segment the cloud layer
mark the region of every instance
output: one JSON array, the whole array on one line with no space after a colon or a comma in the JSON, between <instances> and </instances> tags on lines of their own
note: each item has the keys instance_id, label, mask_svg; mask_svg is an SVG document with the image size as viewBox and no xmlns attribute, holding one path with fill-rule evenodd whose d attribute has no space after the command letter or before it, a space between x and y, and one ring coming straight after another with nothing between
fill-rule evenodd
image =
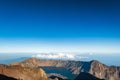
<instances>
[{"instance_id":1,"label":"cloud layer","mask_svg":"<svg viewBox=\"0 0 120 80\"><path fill-rule=\"evenodd\" d=\"M31 56L36 58L43 59L49 59L62 60L74 60L87 59L89 57L78 55L67 53L40 53L38 54L33 55Z\"/></svg>"}]
</instances>

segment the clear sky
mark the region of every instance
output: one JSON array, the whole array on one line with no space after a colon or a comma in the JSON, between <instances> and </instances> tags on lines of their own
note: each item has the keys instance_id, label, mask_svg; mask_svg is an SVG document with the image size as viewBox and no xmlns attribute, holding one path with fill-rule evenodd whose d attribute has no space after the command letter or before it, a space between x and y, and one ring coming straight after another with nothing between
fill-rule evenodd
<instances>
[{"instance_id":1,"label":"clear sky","mask_svg":"<svg viewBox=\"0 0 120 80\"><path fill-rule=\"evenodd\" d=\"M120 53L120 1L118 0L0 0L0 52L48 52L53 51L80 52L87 52L106 53Z\"/></svg>"}]
</instances>

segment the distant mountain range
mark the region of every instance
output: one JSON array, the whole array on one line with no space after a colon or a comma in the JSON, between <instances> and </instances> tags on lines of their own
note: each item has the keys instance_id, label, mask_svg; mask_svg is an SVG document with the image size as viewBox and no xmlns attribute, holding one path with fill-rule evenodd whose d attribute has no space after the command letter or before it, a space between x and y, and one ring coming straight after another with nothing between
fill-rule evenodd
<instances>
[{"instance_id":1,"label":"distant mountain range","mask_svg":"<svg viewBox=\"0 0 120 80\"><path fill-rule=\"evenodd\" d=\"M66 60L68 61L58 60L42 60L34 58L30 58L21 62L15 63L10 64L13 65L22 65L22 66L34 68L39 67L43 68L47 73L48 75L48 68L52 68L51 69L51 70L49 69L49 73L53 73L54 72L53 70L55 69L52 69L56 67L56 69L58 69L60 73L61 74L64 76L65 76L67 75L63 75L65 74L63 73L69 71L67 72L71 72L71 74L76 75L73 77L75 77L81 73L82 72L89 73L94 76L101 79L110 80L120 80L120 67L114 66L108 66L99 62L99 61L94 60L86 62L84 61L70 61ZM61 72L62 69L60 68L64 68L64 70L64 71L62 74ZM68 75L67 78L70 79L70 78Z\"/></svg>"},{"instance_id":2,"label":"distant mountain range","mask_svg":"<svg viewBox=\"0 0 120 80\"><path fill-rule=\"evenodd\" d=\"M1 64L0 67L0 80L74 80L72 79L69 79L67 78L59 74L60 75L56 74L50 74L49 77L47 76L44 70L36 66L30 66L30 65L28 66L27 64L32 64L28 62L31 61L32 63L36 63L37 60L39 63L39 60L32 58L29 59L19 63L9 64L11 65L5 65ZM84 77L83 74L81 77L81 73L75 78L74 79L76 80L90 80L88 79L93 80L102 80L98 78L97 78L94 76L88 73L84 73ZM54 69L57 68L55 69L62 70L58 67L59 68L55 67L54 67ZM63 71L64 73L64 70L62 67ZM66 74L68 74L67 72Z\"/></svg>"}]
</instances>

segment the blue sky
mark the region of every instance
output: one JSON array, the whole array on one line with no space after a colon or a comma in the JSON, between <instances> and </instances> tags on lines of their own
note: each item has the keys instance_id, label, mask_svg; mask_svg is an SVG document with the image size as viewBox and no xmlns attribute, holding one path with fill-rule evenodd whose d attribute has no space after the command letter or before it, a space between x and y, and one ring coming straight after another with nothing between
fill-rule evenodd
<instances>
[{"instance_id":1,"label":"blue sky","mask_svg":"<svg viewBox=\"0 0 120 80\"><path fill-rule=\"evenodd\" d=\"M48 52L52 51L84 52L106 53L120 53L120 5L120 1L116 0L50 0L0 0L0 52Z\"/></svg>"}]
</instances>

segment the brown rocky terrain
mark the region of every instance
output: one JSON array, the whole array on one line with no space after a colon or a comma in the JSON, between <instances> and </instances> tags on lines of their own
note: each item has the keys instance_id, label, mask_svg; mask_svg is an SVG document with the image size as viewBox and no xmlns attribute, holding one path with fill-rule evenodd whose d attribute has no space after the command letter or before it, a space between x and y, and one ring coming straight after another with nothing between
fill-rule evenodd
<instances>
[{"instance_id":1,"label":"brown rocky terrain","mask_svg":"<svg viewBox=\"0 0 120 80\"><path fill-rule=\"evenodd\" d=\"M95 75L96 77L103 78L107 80L120 80L120 67L114 66L106 66L106 65L94 60L95 61L91 61L91 66L89 72L91 74Z\"/></svg>"},{"instance_id":2,"label":"brown rocky terrain","mask_svg":"<svg viewBox=\"0 0 120 80\"><path fill-rule=\"evenodd\" d=\"M31 59L28 59L19 63L14 63L10 65L17 65L15 64L19 65L17 64L27 67L33 67L31 68L35 67L39 67L42 66L42 67L47 66L62 67L66 68L67 70L71 71L72 74L76 74L77 75L81 73L82 72L86 72L91 74L101 79L112 80L120 80L120 67L112 66L106 66L106 65L99 62L95 60L89 62L79 61L69 61L53 60L42 60L33 58L29 58Z\"/></svg>"},{"instance_id":3,"label":"brown rocky terrain","mask_svg":"<svg viewBox=\"0 0 120 80\"><path fill-rule=\"evenodd\" d=\"M25 67L18 65L9 65L11 66L5 65L0 65L0 74L3 75L7 76L8 77L14 78L18 80L48 80L48 79L45 73L42 69L38 68L31 68ZM0 80L4 80L5 79L0 79ZM9 80L13 80L15 79L11 79Z\"/></svg>"}]
</instances>

